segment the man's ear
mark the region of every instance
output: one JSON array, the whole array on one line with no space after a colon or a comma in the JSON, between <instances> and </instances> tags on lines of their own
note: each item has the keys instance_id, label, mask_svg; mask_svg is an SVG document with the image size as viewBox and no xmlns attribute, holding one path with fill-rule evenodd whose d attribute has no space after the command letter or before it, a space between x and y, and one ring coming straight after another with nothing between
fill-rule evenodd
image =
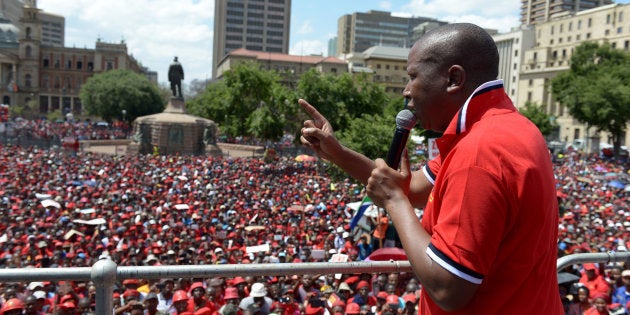
<instances>
[{"instance_id":1,"label":"man's ear","mask_svg":"<svg viewBox=\"0 0 630 315\"><path fill-rule=\"evenodd\" d=\"M449 68L449 75L447 88L447 92L451 93L460 91L463 87L466 80L466 73L463 67L459 65L454 65Z\"/></svg>"}]
</instances>

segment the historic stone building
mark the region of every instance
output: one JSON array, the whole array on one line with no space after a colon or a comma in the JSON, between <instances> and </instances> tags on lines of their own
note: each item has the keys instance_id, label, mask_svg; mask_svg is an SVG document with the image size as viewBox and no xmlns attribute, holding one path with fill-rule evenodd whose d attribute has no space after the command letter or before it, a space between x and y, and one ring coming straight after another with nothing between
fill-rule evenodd
<instances>
[{"instance_id":1,"label":"historic stone building","mask_svg":"<svg viewBox=\"0 0 630 315\"><path fill-rule=\"evenodd\" d=\"M35 0L24 1L23 13L16 27L7 18L0 18L0 38L6 39L0 42L0 97L2 103L12 106L28 106L30 112L42 116L52 111L61 110L64 114L71 113L80 118L83 113L83 109L79 96L80 87L94 74L113 69L124 69L147 75L157 84L157 78L128 53L126 43L107 43L97 40L94 49L71 48L55 45L47 45L42 40L42 22L40 18L41 10L37 8Z\"/></svg>"}]
</instances>

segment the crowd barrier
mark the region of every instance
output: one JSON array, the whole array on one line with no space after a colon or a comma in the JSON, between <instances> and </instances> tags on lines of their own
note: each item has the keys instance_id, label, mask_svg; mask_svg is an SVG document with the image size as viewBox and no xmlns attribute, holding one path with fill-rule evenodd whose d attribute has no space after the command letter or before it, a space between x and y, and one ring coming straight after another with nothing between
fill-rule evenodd
<instances>
[{"instance_id":1,"label":"crowd barrier","mask_svg":"<svg viewBox=\"0 0 630 315\"><path fill-rule=\"evenodd\" d=\"M64 281L92 281L96 287L96 314L113 314L113 299L112 294L114 285L117 280L132 279L198 278L246 276L273 276L291 274L372 273L413 272L409 261L365 261L341 263L335 262L260 264L192 265L146 266L118 266L107 256L103 256L91 267L49 268L34 268L0 269L0 282ZM571 265L589 262L596 263L630 262L630 252L609 252L607 253L583 253L564 256L557 260L557 270L561 270Z\"/></svg>"}]
</instances>

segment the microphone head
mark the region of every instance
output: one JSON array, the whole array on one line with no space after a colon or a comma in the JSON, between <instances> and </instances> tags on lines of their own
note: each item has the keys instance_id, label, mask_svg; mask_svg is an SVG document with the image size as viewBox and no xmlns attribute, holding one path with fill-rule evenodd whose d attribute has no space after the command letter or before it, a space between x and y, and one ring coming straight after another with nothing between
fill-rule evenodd
<instances>
[{"instance_id":1,"label":"microphone head","mask_svg":"<svg viewBox=\"0 0 630 315\"><path fill-rule=\"evenodd\" d=\"M408 109L403 109L397 114L396 119L396 126L406 130L410 130L415 126L416 122L416 118L412 112Z\"/></svg>"}]
</instances>

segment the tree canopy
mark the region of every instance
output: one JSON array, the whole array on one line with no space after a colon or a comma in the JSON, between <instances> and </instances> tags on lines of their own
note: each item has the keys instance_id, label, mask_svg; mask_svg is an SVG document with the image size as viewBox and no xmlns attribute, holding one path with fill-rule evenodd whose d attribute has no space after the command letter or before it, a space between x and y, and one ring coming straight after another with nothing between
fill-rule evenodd
<instances>
[{"instance_id":1,"label":"tree canopy","mask_svg":"<svg viewBox=\"0 0 630 315\"><path fill-rule=\"evenodd\" d=\"M560 74L551 80L553 95L558 102L567 107L569 112L574 118L590 127L596 127L598 131L608 132L612 135L615 154L618 154L621 143L621 137L625 132L626 124L630 119L630 55L623 51L612 48L609 44L600 44L589 42L582 44L576 48L571 60L570 70Z\"/></svg>"},{"instance_id":2,"label":"tree canopy","mask_svg":"<svg viewBox=\"0 0 630 315\"><path fill-rule=\"evenodd\" d=\"M165 105L165 101L157 87L144 76L128 70L112 70L91 76L82 87L80 93L81 99L87 113L91 115L99 116L103 119L110 122L115 119L122 120L123 116L128 121L132 121L137 117L163 112ZM125 116L121 113L125 110Z\"/></svg>"},{"instance_id":3,"label":"tree canopy","mask_svg":"<svg viewBox=\"0 0 630 315\"><path fill-rule=\"evenodd\" d=\"M557 129L557 123L554 121L552 121L552 117L546 113L542 106L531 102L527 101L523 107L519 109L520 113L522 114L535 124L544 136L551 134L556 127Z\"/></svg>"},{"instance_id":4,"label":"tree canopy","mask_svg":"<svg viewBox=\"0 0 630 315\"><path fill-rule=\"evenodd\" d=\"M277 140L285 133L298 134L306 115L297 103L297 98L304 98L312 104L329 119L337 131L342 131L350 126L352 120L367 115L383 115L385 106L390 99L382 87L374 83L366 76L353 77L349 74L335 75L325 75L313 70L308 71L302 75L295 90L291 90L280 83L280 77L276 72L261 69L260 64L251 62L239 64L225 73L223 79L210 83L204 91L187 103L189 113L211 119L218 123L223 134L229 137L242 136L252 136L262 139ZM395 112L391 119L395 119Z\"/></svg>"}]
</instances>

